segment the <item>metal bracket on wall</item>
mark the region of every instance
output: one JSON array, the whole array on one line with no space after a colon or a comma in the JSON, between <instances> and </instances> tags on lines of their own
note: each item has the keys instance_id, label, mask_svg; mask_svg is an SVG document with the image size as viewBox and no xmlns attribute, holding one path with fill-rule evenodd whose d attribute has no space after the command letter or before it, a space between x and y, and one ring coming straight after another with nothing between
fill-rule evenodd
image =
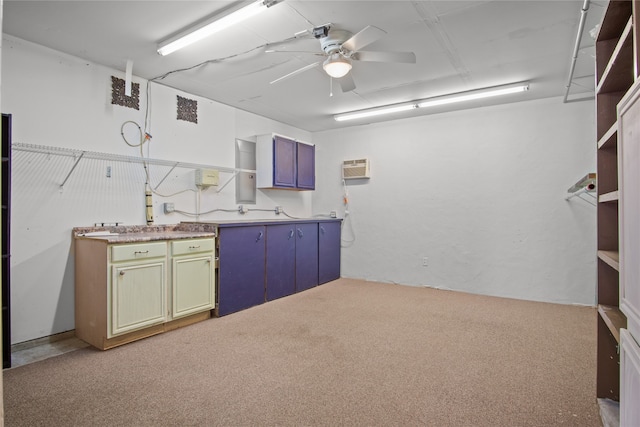
<instances>
[{"instance_id":1,"label":"metal bracket on wall","mask_svg":"<svg viewBox=\"0 0 640 427\"><path fill-rule=\"evenodd\" d=\"M575 197L577 197L583 200L592 205L596 206L595 199L596 201L596 196L593 194L596 190L596 173L590 173L586 175L566 191L570 194L564 199L569 200ZM591 199L587 199L581 196L586 195L591 197Z\"/></svg>"},{"instance_id":2,"label":"metal bracket on wall","mask_svg":"<svg viewBox=\"0 0 640 427\"><path fill-rule=\"evenodd\" d=\"M75 169L82 158L83 158L85 154L84 150L77 158L71 169L68 173L60 186L61 190L63 189L65 184Z\"/></svg>"}]
</instances>

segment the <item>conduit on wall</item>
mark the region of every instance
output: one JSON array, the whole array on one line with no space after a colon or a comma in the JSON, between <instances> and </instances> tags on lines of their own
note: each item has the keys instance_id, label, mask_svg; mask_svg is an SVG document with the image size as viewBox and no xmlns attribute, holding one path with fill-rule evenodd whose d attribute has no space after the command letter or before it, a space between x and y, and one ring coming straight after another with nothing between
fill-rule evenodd
<instances>
[{"instance_id":1,"label":"conduit on wall","mask_svg":"<svg viewBox=\"0 0 640 427\"><path fill-rule=\"evenodd\" d=\"M578 56L580 48L580 45L583 33L590 2L590 0L585 0L582 7L580 20L575 43L571 62L569 75L567 81L566 87L566 91L564 96L563 103L567 103L570 89L573 81L573 77ZM579 100L583 100L582 98Z\"/></svg>"}]
</instances>

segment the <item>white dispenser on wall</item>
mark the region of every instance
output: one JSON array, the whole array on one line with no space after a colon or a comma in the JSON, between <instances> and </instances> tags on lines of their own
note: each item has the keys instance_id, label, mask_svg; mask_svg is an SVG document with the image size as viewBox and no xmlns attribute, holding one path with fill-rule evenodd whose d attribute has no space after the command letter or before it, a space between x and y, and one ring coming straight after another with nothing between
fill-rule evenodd
<instances>
[{"instance_id":1,"label":"white dispenser on wall","mask_svg":"<svg viewBox=\"0 0 640 427\"><path fill-rule=\"evenodd\" d=\"M197 169L195 172L195 185L198 187L202 187L206 188L212 186L218 186L219 178L219 171L211 169Z\"/></svg>"}]
</instances>

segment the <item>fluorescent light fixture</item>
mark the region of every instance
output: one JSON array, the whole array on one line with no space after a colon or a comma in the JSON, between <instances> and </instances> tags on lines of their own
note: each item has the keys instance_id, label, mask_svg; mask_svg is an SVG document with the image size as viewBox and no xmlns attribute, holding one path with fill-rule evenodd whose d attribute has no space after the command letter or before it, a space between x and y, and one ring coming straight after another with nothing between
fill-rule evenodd
<instances>
[{"instance_id":1,"label":"fluorescent light fixture","mask_svg":"<svg viewBox=\"0 0 640 427\"><path fill-rule=\"evenodd\" d=\"M446 96L419 101L417 104L419 108L425 108L453 103L462 102L480 99L504 95L527 91L529 87L528 83L524 84L521 84L505 87L504 86L476 91L460 93L448 96Z\"/></svg>"},{"instance_id":2,"label":"fluorescent light fixture","mask_svg":"<svg viewBox=\"0 0 640 427\"><path fill-rule=\"evenodd\" d=\"M415 109L432 107L449 104L468 101L522 92L529 90L529 82L509 85L506 85L459 93L414 101L410 103L398 104L334 115L335 121L344 121L400 112Z\"/></svg>"},{"instance_id":3,"label":"fluorescent light fixture","mask_svg":"<svg viewBox=\"0 0 640 427\"><path fill-rule=\"evenodd\" d=\"M353 112L335 115L334 118L337 121L344 121L376 116L381 115L389 114L406 111L418 108L416 104L403 104L401 105L397 105Z\"/></svg>"},{"instance_id":4,"label":"fluorescent light fixture","mask_svg":"<svg viewBox=\"0 0 640 427\"><path fill-rule=\"evenodd\" d=\"M340 78L346 75L350 71L352 67L351 63L348 59L343 57L340 53L334 53L327 58L323 64L323 68L328 75L334 78Z\"/></svg>"},{"instance_id":5,"label":"fluorescent light fixture","mask_svg":"<svg viewBox=\"0 0 640 427\"><path fill-rule=\"evenodd\" d=\"M202 39L247 19L259 13L283 0L257 0L239 9L237 9L223 16L218 15L207 21L180 33L173 37L160 43L157 52L161 55L165 56Z\"/></svg>"}]
</instances>

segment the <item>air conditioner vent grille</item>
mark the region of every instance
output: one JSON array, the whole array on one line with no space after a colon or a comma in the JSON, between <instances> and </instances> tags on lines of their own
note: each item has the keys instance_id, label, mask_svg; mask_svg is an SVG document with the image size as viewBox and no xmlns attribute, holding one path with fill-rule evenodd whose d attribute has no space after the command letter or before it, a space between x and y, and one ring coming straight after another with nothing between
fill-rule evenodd
<instances>
[{"instance_id":1,"label":"air conditioner vent grille","mask_svg":"<svg viewBox=\"0 0 640 427\"><path fill-rule=\"evenodd\" d=\"M343 179L353 179L370 178L369 159L355 159L353 160L347 160L343 161L342 170L342 175Z\"/></svg>"}]
</instances>

